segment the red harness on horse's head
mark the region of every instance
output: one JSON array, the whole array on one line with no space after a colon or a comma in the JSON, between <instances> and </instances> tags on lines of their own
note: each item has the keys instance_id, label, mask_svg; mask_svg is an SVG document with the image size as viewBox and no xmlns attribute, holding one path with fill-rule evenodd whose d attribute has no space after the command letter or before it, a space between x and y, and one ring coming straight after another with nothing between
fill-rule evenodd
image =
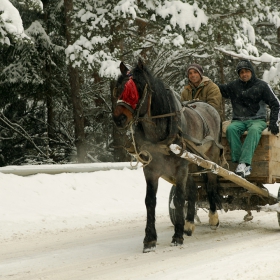
<instances>
[{"instance_id":1,"label":"red harness on horse's head","mask_svg":"<svg viewBox=\"0 0 280 280\"><path fill-rule=\"evenodd\" d=\"M122 105L129 109L133 113L135 109L139 100L139 94L136 86L131 76L130 79L126 83L124 87L124 90L119 98L117 102L118 105Z\"/></svg>"}]
</instances>

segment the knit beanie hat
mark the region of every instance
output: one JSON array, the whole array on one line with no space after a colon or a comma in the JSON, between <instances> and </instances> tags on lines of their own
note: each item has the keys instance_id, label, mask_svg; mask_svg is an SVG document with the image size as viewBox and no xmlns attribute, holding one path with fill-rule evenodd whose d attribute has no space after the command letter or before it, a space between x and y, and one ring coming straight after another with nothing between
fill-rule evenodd
<instances>
[{"instance_id":1,"label":"knit beanie hat","mask_svg":"<svg viewBox=\"0 0 280 280\"><path fill-rule=\"evenodd\" d=\"M249 62L251 61L246 60L243 60L239 61L237 65L236 70L239 76L239 73L242 68L243 69L247 69L251 71L253 74L253 67L251 63Z\"/></svg>"},{"instance_id":2,"label":"knit beanie hat","mask_svg":"<svg viewBox=\"0 0 280 280\"><path fill-rule=\"evenodd\" d=\"M190 69L193 69L196 70L200 75L202 79L203 73L202 65L201 67L199 64L194 63L192 64L187 67L186 73L188 77L188 73Z\"/></svg>"}]
</instances>

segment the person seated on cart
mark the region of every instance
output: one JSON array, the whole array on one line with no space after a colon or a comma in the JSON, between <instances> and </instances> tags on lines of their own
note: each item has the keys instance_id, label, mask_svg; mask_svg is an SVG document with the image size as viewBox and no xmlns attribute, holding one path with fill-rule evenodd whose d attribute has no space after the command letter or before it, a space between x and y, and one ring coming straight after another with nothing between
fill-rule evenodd
<instances>
[{"instance_id":1,"label":"person seated on cart","mask_svg":"<svg viewBox=\"0 0 280 280\"><path fill-rule=\"evenodd\" d=\"M222 120L222 96L220 92L219 88L212 80L205 76L203 76L203 69L201 65L193 63L189 65L186 70L186 74L188 79L188 84L186 85L181 93L181 102L185 101L200 100L205 102L213 106L218 112Z\"/></svg>"},{"instance_id":2,"label":"person seated on cart","mask_svg":"<svg viewBox=\"0 0 280 280\"><path fill-rule=\"evenodd\" d=\"M252 63L247 60L241 60L237 65L236 70L239 78L227 84L219 86L222 96L231 100L232 108L232 120L226 131L226 136L230 146L232 162L238 163L235 173L243 178L251 174L251 164L254 152L260 140L262 131L267 127L266 118L266 109L268 104L270 111L270 118L268 128L271 133L275 135L279 133L279 127L280 113L279 115L280 104L279 100L276 96L271 87L265 82L257 78ZM240 137L247 130L247 135L242 145Z\"/></svg>"}]
</instances>

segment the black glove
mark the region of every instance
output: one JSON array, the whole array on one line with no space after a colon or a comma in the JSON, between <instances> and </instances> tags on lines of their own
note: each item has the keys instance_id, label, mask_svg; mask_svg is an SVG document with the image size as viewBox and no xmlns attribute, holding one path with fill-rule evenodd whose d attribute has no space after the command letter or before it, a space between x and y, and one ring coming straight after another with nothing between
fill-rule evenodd
<instances>
[{"instance_id":1,"label":"black glove","mask_svg":"<svg viewBox=\"0 0 280 280\"><path fill-rule=\"evenodd\" d=\"M268 129L268 131L272 131L270 132L275 135L279 133L279 126L278 126L275 124L269 124Z\"/></svg>"}]
</instances>

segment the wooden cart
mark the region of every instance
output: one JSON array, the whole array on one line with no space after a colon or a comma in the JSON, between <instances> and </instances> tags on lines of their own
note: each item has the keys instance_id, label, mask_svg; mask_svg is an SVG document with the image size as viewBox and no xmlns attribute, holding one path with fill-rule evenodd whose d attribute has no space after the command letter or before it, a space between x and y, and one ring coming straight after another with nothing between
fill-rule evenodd
<instances>
[{"instance_id":1,"label":"wooden cart","mask_svg":"<svg viewBox=\"0 0 280 280\"><path fill-rule=\"evenodd\" d=\"M225 149L225 157L228 163L228 168L223 168L212 162L207 161L196 155L186 152L182 156L187 160L213 172L219 175L220 186L217 188L222 198L223 211L234 210L244 210L248 212L247 219L253 218L251 212L253 210L259 211L263 208L260 206L279 204L280 198L280 187L277 196L271 194L262 184L271 184L280 182L280 137L273 135L266 129L263 131L261 139L255 152L252 162L252 174L245 179L238 176L232 172L236 169L237 164L231 161L230 148L225 135L226 128L229 122L224 122L223 127L223 134L222 143ZM209 205L202 175L193 175L195 181L198 187L198 193L197 208L209 209ZM170 218L173 224L175 223L175 210L170 205L175 192L175 186L173 185L170 192L169 200L169 210ZM172 147L172 151L176 153L176 149L181 151L180 147ZM280 226L280 213L277 212L278 221ZM187 206L183 211L187 212ZM247 136L245 132L243 139ZM278 208L273 206L273 209Z\"/></svg>"}]
</instances>

